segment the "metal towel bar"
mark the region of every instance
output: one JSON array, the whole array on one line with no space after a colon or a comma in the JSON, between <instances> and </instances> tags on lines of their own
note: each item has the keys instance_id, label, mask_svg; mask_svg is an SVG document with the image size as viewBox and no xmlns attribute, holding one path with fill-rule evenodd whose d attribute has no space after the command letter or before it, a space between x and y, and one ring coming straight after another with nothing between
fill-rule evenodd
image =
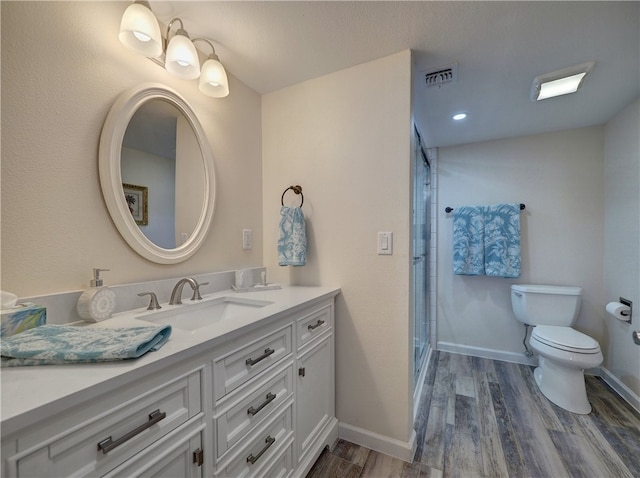
<instances>
[{"instance_id":1,"label":"metal towel bar","mask_svg":"<svg viewBox=\"0 0 640 478\"><path fill-rule=\"evenodd\" d=\"M451 213L454 209L451 207L446 207L445 209L445 213ZM522 203L520 203L519 208L520 206L520 210L524 210L526 206Z\"/></svg>"}]
</instances>

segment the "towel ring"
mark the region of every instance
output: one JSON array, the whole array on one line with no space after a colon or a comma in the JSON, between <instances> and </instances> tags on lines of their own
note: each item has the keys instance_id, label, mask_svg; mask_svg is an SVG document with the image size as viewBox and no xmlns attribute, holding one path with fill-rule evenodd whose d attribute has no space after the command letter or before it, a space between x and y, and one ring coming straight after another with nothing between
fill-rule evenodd
<instances>
[{"instance_id":1,"label":"towel ring","mask_svg":"<svg viewBox=\"0 0 640 478\"><path fill-rule=\"evenodd\" d=\"M285 189L283 193L282 194L281 201L281 205L284 206L284 197L287 191L292 189L294 193L300 195L301 197L301 202L300 207L302 207L304 201L304 197L302 193L302 187L298 185L294 186L291 186Z\"/></svg>"}]
</instances>

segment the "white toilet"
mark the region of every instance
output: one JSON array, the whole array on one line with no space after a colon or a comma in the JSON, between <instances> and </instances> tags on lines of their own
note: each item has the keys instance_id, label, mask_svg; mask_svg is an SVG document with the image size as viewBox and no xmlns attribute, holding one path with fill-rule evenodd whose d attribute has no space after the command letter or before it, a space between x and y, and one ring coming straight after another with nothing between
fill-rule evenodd
<instances>
[{"instance_id":1,"label":"white toilet","mask_svg":"<svg viewBox=\"0 0 640 478\"><path fill-rule=\"evenodd\" d=\"M603 358L598 342L589 336L570 328L577 318L583 290L579 287L516 284L511 286L511 296L512 308L516 318L522 323L534 326L529 342L533 350L539 357L539 363L534 372L535 381L543 394L552 402L568 411L580 414L588 414L591 410L591 406L587 398L583 370L601 365Z\"/></svg>"}]
</instances>

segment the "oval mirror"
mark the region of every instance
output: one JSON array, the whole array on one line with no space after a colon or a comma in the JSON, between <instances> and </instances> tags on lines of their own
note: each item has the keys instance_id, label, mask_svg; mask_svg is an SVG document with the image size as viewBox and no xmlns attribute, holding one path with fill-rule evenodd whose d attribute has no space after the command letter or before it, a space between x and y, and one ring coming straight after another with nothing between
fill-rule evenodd
<instances>
[{"instance_id":1,"label":"oval mirror","mask_svg":"<svg viewBox=\"0 0 640 478\"><path fill-rule=\"evenodd\" d=\"M99 159L100 181L104 199L113 221L123 238L137 253L151 261L164 264L178 263L193 255L202 244L208 232L214 211L215 195L215 178L213 157L203 129L189 104L174 90L159 84L145 84L123 93L116 101L107 115L100 138Z\"/></svg>"}]
</instances>

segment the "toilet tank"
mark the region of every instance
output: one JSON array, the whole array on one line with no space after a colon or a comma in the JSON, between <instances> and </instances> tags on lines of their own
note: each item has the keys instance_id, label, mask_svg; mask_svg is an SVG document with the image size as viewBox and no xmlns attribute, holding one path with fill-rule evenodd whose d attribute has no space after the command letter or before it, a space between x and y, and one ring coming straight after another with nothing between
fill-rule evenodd
<instances>
[{"instance_id":1,"label":"toilet tank","mask_svg":"<svg viewBox=\"0 0 640 478\"><path fill-rule=\"evenodd\" d=\"M582 293L582 289L578 287L520 284L513 284L511 288L511 300L513 312L517 320L526 324L535 325L571 326L575 321L579 311Z\"/></svg>"}]
</instances>

